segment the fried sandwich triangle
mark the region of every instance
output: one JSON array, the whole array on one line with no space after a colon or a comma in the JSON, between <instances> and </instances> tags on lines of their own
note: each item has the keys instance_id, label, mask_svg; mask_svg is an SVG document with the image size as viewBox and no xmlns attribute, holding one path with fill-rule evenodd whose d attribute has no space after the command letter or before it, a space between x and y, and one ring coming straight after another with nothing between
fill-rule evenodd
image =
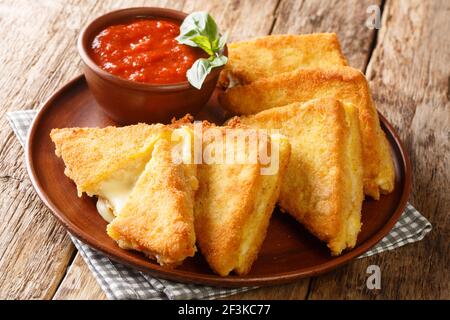
<instances>
[{"instance_id":1,"label":"fried sandwich triangle","mask_svg":"<svg viewBox=\"0 0 450 320\"><path fill-rule=\"evenodd\" d=\"M337 100L331 99L311 100L304 104L296 103L282 107L274 108L253 115L232 119L231 122L238 122L251 127L273 129L278 129L289 138L291 145L291 156L282 186L279 201L280 207L289 213L317 237L327 243L333 255L338 255L345 249L354 247L361 228L361 210L363 199L362 161L361 142L357 108L350 104L344 104Z\"/></svg>"},{"instance_id":2,"label":"fried sandwich triangle","mask_svg":"<svg viewBox=\"0 0 450 320\"><path fill-rule=\"evenodd\" d=\"M259 252L266 235L270 219L279 195L280 189L290 154L290 144L285 136L275 135L257 137L259 148L263 144L268 144L271 153L278 155L278 166L275 171L269 174L262 174L263 162L259 156L254 163L203 163L198 165L198 171L199 189L196 196L195 209L195 228L199 247L212 269L223 277L233 271L241 275L248 273ZM206 133L202 142L204 150L213 149L217 152L226 152L220 139L207 139ZM237 154L247 156L250 151L235 140L231 140L230 144ZM226 130L236 130L245 129L244 125L231 127L218 127L205 130L215 130L218 135L225 138Z\"/></svg>"},{"instance_id":3,"label":"fried sandwich triangle","mask_svg":"<svg viewBox=\"0 0 450 320\"><path fill-rule=\"evenodd\" d=\"M341 67L330 67L326 69L314 68L305 68L283 73L259 80L247 85L236 86L228 89L220 96L222 106L236 114L243 115L255 114L261 111L297 102L306 102L313 99L332 98L353 104L358 110L360 126L362 136L364 192L378 201L381 193L389 193L394 189L395 172L388 142L385 135L380 126L379 117L371 96L367 81L361 72L353 68L340 66Z\"/></svg>"},{"instance_id":4,"label":"fried sandwich triangle","mask_svg":"<svg viewBox=\"0 0 450 320\"><path fill-rule=\"evenodd\" d=\"M51 137L56 147L56 153L65 163L65 174L76 183L79 196L85 191L89 196L97 196L99 212L110 222L107 228L109 234L121 247L140 251L164 265L171 267L178 265L187 257L194 255L196 250L193 217L194 195L198 185L196 178L196 166L182 163L177 164L170 160L173 143L170 138L172 130L167 126L139 124L125 127L53 129L51 133Z\"/></svg>"},{"instance_id":5,"label":"fried sandwich triangle","mask_svg":"<svg viewBox=\"0 0 450 320\"><path fill-rule=\"evenodd\" d=\"M233 271L243 275L249 271L258 254L265 236L272 212L279 195L282 177L287 167L290 151L290 145L285 136L273 135L264 140L272 148L272 140L277 142L269 152L279 152L279 168L271 175L260 175L263 165L259 162L252 164L175 164L171 159L174 142L172 133L177 130L183 130L192 136L192 126L181 121L171 126L142 124L119 128L72 128L52 130L51 137L56 146L56 153L66 164L65 174L76 183L79 196L85 191L89 196L98 196L97 207L104 217L110 221L106 231L122 248L138 250L155 259L162 265L177 266L187 257L195 255L195 240L214 271L224 276ZM203 147L210 146L219 142L204 140ZM222 134L232 128L215 127ZM235 140L234 143L237 153L249 151L240 150Z\"/></svg>"}]
</instances>

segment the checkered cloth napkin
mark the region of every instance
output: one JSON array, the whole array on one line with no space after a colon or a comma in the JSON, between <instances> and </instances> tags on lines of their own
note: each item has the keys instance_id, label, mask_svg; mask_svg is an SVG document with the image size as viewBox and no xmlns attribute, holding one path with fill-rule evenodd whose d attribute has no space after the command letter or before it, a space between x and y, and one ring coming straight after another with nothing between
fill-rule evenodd
<instances>
[{"instance_id":1,"label":"checkered cloth napkin","mask_svg":"<svg viewBox=\"0 0 450 320\"><path fill-rule=\"evenodd\" d=\"M138 271L113 261L99 252L90 247L71 235L71 239L85 261L101 287L109 299L214 299L253 289L255 287L247 287L234 289L178 283L154 277ZM421 241L432 228L431 223L412 206L408 204L403 214L390 233L369 251L359 257L360 258L377 254L384 251L392 250L406 244ZM25 145L28 129L37 112L36 110L14 111L6 114L8 120L21 145Z\"/></svg>"}]
</instances>

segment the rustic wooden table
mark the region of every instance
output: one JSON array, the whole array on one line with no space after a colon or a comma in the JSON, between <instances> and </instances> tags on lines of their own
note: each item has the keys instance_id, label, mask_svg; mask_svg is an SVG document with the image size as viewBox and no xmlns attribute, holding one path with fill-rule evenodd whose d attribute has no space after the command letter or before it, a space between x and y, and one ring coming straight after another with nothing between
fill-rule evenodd
<instances>
[{"instance_id":1,"label":"rustic wooden table","mask_svg":"<svg viewBox=\"0 0 450 320\"><path fill-rule=\"evenodd\" d=\"M144 1L100 1L64 0L44 1L9 0L0 2L0 86L1 116L7 111L36 108L58 88L80 73L80 61L74 44L81 27L95 17L114 9L135 6L163 6L190 12L198 10L208 10L216 19L221 28L230 32L232 40L244 39L260 35L286 33L336 32L351 65L366 72L378 108L398 130L406 146L413 164L414 186L410 200L433 224L434 230L421 242L368 258L357 260L331 273L281 286L264 288L231 297L237 299L251 298L258 299L450 299L449 240L450 116L450 2L446 0L364 0L339 1L335 0L292 0L242 1L214 0L186 1L166 0ZM106 299L104 295L69 239L66 232L39 199L32 187L25 169L23 151L3 116L0 122L0 299ZM366 268L373 264L380 266L382 274L382 290L368 290L366 286ZM367 28L366 22L374 22L375 3L381 10L382 16L380 29Z\"/></svg>"}]
</instances>

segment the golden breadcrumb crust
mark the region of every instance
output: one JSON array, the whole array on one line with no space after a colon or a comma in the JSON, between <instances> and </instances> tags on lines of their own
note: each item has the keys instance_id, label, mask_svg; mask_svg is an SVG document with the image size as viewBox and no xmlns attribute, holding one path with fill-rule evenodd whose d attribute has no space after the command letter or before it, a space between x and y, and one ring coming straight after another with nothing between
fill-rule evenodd
<instances>
[{"instance_id":1,"label":"golden breadcrumb crust","mask_svg":"<svg viewBox=\"0 0 450 320\"><path fill-rule=\"evenodd\" d=\"M286 72L305 67L326 67L339 65L346 66L347 62L341 51L339 42L335 33L318 33L316 34L294 35L272 35L258 38L251 40L232 43L228 45L228 62L221 73L219 80L220 86L227 88L230 83L230 78L236 82L242 84L246 84L281 73Z\"/></svg>"},{"instance_id":2,"label":"golden breadcrumb crust","mask_svg":"<svg viewBox=\"0 0 450 320\"><path fill-rule=\"evenodd\" d=\"M290 146L286 139L282 139L280 146L280 162L279 169L275 175L269 176L261 176L261 163L249 164L198 164L198 170L199 189L196 195L195 210L195 224L197 239L199 247L212 269L221 276L225 276L234 270L237 274L245 274L249 272L252 264L256 259L265 236L273 209L279 194L280 184L289 158ZM216 146L220 147L217 140L212 139L203 142L203 148ZM232 127L216 127L224 137L226 128L230 129L243 128L240 124ZM247 152L238 148L236 152Z\"/></svg>"},{"instance_id":3,"label":"golden breadcrumb crust","mask_svg":"<svg viewBox=\"0 0 450 320\"><path fill-rule=\"evenodd\" d=\"M282 181L287 169L290 157L291 147L288 139L282 138L279 142L279 172L275 175L266 175L260 176L260 186L256 192L256 197L254 202L256 207L244 226L242 237L246 243L241 245L239 257L239 262L234 271L240 275L244 275L250 272L252 266L258 255L268 230L269 224L275 205L278 200L280 194Z\"/></svg>"},{"instance_id":4,"label":"golden breadcrumb crust","mask_svg":"<svg viewBox=\"0 0 450 320\"><path fill-rule=\"evenodd\" d=\"M115 171L127 165L134 160L144 158L149 159L154 141L161 132L166 130L164 126L158 125L137 124L135 125L117 128L112 126L103 128L75 128L53 129L50 134L50 136L55 145L55 154L63 159L65 166L64 174L76 183L79 196L84 192L88 192L96 188L99 183L104 180Z\"/></svg>"},{"instance_id":5,"label":"golden breadcrumb crust","mask_svg":"<svg viewBox=\"0 0 450 320\"><path fill-rule=\"evenodd\" d=\"M264 111L255 115L242 117L238 120L243 124L251 127L280 129L282 134L287 136L291 144L291 155L287 171L282 183L279 204L283 209L292 215L316 236L327 243L334 255L338 255L346 248L350 248L355 245L357 235L360 229L360 215L363 198L361 150L359 129L357 125L358 121L356 108L347 107L347 112L341 103L333 99L314 100L302 105L297 103Z\"/></svg>"},{"instance_id":6,"label":"golden breadcrumb crust","mask_svg":"<svg viewBox=\"0 0 450 320\"><path fill-rule=\"evenodd\" d=\"M155 144L151 159L147 164L144 171L139 178L128 200L118 216L107 227L108 234L119 243L120 247L142 251L152 258L156 258L159 264L171 267L177 266L187 257L193 256L196 250L195 243L194 219L193 212L195 191L198 185L196 178L196 167L192 164L173 164L171 156L173 144L165 139L159 139Z\"/></svg>"},{"instance_id":7,"label":"golden breadcrumb crust","mask_svg":"<svg viewBox=\"0 0 450 320\"><path fill-rule=\"evenodd\" d=\"M196 178L196 167L192 165L173 165L171 155L172 146L168 140L173 129L169 126L140 124L124 127L52 129L51 137L56 147L56 155L62 158L65 164L65 174L76 183L79 195L84 192L94 195L101 193L102 183L119 171L125 173L137 163L143 163L142 172L129 172L140 175L119 215L108 228L108 234L116 240L122 248L142 251L150 257L157 259L161 265L176 266L189 256L193 256L195 252L195 234L193 220L194 193L198 185Z\"/></svg>"},{"instance_id":8,"label":"golden breadcrumb crust","mask_svg":"<svg viewBox=\"0 0 450 320\"><path fill-rule=\"evenodd\" d=\"M292 72L280 74L269 78L259 80L247 85L237 86L226 90L219 98L223 107L236 114L254 114L260 111L296 102L305 102L312 99L327 98L333 98L353 104L358 108L360 125L362 134L364 172L364 192L375 199L379 199L379 193L390 193L394 187L395 174L388 142L380 126L378 115L371 97L367 81L361 71L348 67L336 67L327 69L300 69Z\"/></svg>"}]
</instances>

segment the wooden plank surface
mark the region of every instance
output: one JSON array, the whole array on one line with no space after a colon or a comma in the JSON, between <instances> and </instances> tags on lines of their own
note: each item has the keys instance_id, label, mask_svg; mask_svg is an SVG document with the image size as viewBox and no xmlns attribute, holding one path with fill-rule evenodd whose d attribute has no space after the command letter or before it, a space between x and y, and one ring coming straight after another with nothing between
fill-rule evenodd
<instances>
[{"instance_id":1,"label":"wooden plank surface","mask_svg":"<svg viewBox=\"0 0 450 320\"><path fill-rule=\"evenodd\" d=\"M412 201L432 222L435 229L423 242L377 256L360 260L327 275L311 280L307 279L288 285L264 288L231 297L235 299L251 298L255 299L386 298L449 298L448 277L442 270L448 269L448 223L449 199L445 191L449 189L449 171L446 166L449 162L449 51L449 4L444 0L427 3L420 1L387 1L384 8L383 22L375 52L371 58L376 31L365 27L368 6L381 1L339 1L335 0L301 1L276 0L266 1L178 1L174 0L146 1L90 1L86 0L18 1L0 1L0 29L7 30L13 25L15 32L6 32L0 40L0 97L3 104L0 115L9 110L35 108L55 90L80 72L80 62L75 47L75 40L81 26L98 15L117 8L143 5L150 6L165 6L190 12L198 9L210 11L222 28L231 32L231 41L271 33L300 33L330 31L338 33L343 48L352 66L364 70L371 57L368 74L378 107L399 130L412 157L415 179ZM31 186L23 164L23 152L2 115L0 119L0 186L2 193L0 203L0 298L105 299L104 295L79 255L72 261L75 251L64 231L39 200ZM366 289L366 267L371 264L380 265L382 272L382 290L370 291Z\"/></svg>"},{"instance_id":2,"label":"wooden plank surface","mask_svg":"<svg viewBox=\"0 0 450 320\"><path fill-rule=\"evenodd\" d=\"M0 29L13 32L3 32L0 41L0 66L1 70L0 85L0 100L2 104L0 122L0 189L2 193L0 204L0 282L0 297L17 299L30 298L36 299L52 297L74 253L74 249L64 229L56 221L51 214L38 199L27 176L23 162L23 151L10 129L4 116L5 111L29 108L35 108L53 91L63 83L78 73L78 63L66 59L75 55L72 39L76 36L75 30L67 30L66 35L56 31L56 27L62 23L57 17L62 13L63 1L48 6L34 1L8 1L0 3ZM44 10L46 14L35 14Z\"/></svg>"},{"instance_id":3,"label":"wooden plank surface","mask_svg":"<svg viewBox=\"0 0 450 320\"><path fill-rule=\"evenodd\" d=\"M53 298L55 300L105 300L106 296L96 281L80 254L77 254L67 273Z\"/></svg>"},{"instance_id":4,"label":"wooden plank surface","mask_svg":"<svg viewBox=\"0 0 450 320\"><path fill-rule=\"evenodd\" d=\"M347 58L351 66L361 70L365 70L375 36L376 30L367 28L365 24L367 19L371 17L367 12L367 8L371 5L376 5L381 6L381 0L352 0L348 1L330 0L299 1L297 0L282 0L279 5L276 15L276 20L271 34L280 34L291 33L295 34L302 33L333 32L337 34L340 41L343 52Z\"/></svg>"},{"instance_id":5,"label":"wooden plank surface","mask_svg":"<svg viewBox=\"0 0 450 320\"><path fill-rule=\"evenodd\" d=\"M412 1L387 1L377 45L369 65L367 74L378 109L382 112L397 129L409 152L413 166L413 175L414 179L411 203L432 222L434 229L423 241L366 259L356 261L347 267L319 278L312 285L310 299L450 299L450 293L448 269L450 265L449 257L450 229L449 219L450 203L448 194L450 177L449 165L450 161L449 131L450 125L449 81L450 61L449 19L450 5L449 1ZM365 285L367 267L372 264L378 265L381 270L382 290L368 290Z\"/></svg>"}]
</instances>

